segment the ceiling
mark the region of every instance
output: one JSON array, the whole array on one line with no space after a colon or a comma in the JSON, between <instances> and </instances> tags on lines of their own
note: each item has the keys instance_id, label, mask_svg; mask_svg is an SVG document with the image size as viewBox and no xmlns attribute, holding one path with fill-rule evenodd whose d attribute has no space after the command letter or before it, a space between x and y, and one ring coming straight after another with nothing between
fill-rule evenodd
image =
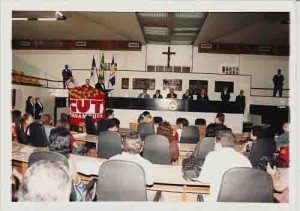
<instances>
[{"instance_id":1,"label":"ceiling","mask_svg":"<svg viewBox=\"0 0 300 211\"><path fill-rule=\"evenodd\" d=\"M12 33L13 39L29 39L52 40L109 40L132 41L139 41L143 44L190 44L197 45L204 42L234 43L289 46L289 14L287 13L229 13L202 12L192 13L180 12L164 13L154 12L148 13L130 12L126 13L112 12L69 12L59 11L68 19L56 21L13 21L12 26ZM22 17L31 18L43 18L56 17L55 12L45 11L41 12L33 11L13 11L13 18L18 18Z\"/></svg>"}]
</instances>

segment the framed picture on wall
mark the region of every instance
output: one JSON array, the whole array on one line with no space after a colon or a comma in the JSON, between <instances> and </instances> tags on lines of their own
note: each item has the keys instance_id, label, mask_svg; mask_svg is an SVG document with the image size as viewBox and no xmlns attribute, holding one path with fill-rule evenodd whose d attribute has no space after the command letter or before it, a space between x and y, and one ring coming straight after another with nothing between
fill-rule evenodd
<instances>
[{"instance_id":1,"label":"framed picture on wall","mask_svg":"<svg viewBox=\"0 0 300 211\"><path fill-rule=\"evenodd\" d=\"M133 83L132 85L133 89L140 89L155 90L155 79L151 79L139 78L133 78Z\"/></svg>"},{"instance_id":2,"label":"framed picture on wall","mask_svg":"<svg viewBox=\"0 0 300 211\"><path fill-rule=\"evenodd\" d=\"M121 88L124 89L129 89L129 78L122 78L122 83Z\"/></svg>"},{"instance_id":3,"label":"framed picture on wall","mask_svg":"<svg viewBox=\"0 0 300 211\"><path fill-rule=\"evenodd\" d=\"M191 94L194 95L199 94L201 89L204 88L208 91L208 81L206 80L189 80L189 89Z\"/></svg>"},{"instance_id":4,"label":"framed picture on wall","mask_svg":"<svg viewBox=\"0 0 300 211\"><path fill-rule=\"evenodd\" d=\"M216 81L215 84L215 92L222 92L225 87L227 87L229 92L232 93L234 92L234 82L224 81Z\"/></svg>"},{"instance_id":5,"label":"framed picture on wall","mask_svg":"<svg viewBox=\"0 0 300 211\"><path fill-rule=\"evenodd\" d=\"M163 79L163 90L170 89L170 88L174 88L174 90L178 91L182 91L182 80L180 79Z\"/></svg>"}]
</instances>

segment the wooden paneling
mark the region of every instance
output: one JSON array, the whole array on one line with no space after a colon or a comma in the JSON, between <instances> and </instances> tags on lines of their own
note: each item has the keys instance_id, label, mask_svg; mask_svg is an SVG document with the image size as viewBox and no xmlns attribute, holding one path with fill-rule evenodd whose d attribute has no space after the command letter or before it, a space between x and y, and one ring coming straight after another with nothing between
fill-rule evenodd
<instances>
[{"instance_id":1,"label":"wooden paneling","mask_svg":"<svg viewBox=\"0 0 300 211\"><path fill-rule=\"evenodd\" d=\"M200 43L198 47L198 53L205 53L226 54L241 54L262 55L270 55L285 56L289 56L289 47L285 46L260 45L239 44L233 43Z\"/></svg>"},{"instance_id":2,"label":"wooden paneling","mask_svg":"<svg viewBox=\"0 0 300 211\"><path fill-rule=\"evenodd\" d=\"M25 49L52 50L120 50L137 51L141 51L141 43L136 41L107 41L87 40L13 40L12 43L12 48L15 49Z\"/></svg>"}]
</instances>

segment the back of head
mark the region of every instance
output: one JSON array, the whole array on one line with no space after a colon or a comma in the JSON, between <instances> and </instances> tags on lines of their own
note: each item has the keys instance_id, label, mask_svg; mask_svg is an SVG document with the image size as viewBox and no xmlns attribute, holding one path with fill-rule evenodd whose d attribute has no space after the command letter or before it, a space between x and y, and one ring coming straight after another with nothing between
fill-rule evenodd
<instances>
[{"instance_id":1,"label":"back of head","mask_svg":"<svg viewBox=\"0 0 300 211\"><path fill-rule=\"evenodd\" d=\"M189 126L189 122L186 118L182 118L181 122L182 126L182 127L186 127Z\"/></svg>"},{"instance_id":2,"label":"back of head","mask_svg":"<svg viewBox=\"0 0 300 211\"><path fill-rule=\"evenodd\" d=\"M142 114L143 116L150 115L150 112L148 111L144 111Z\"/></svg>"},{"instance_id":3,"label":"back of head","mask_svg":"<svg viewBox=\"0 0 300 211\"><path fill-rule=\"evenodd\" d=\"M13 110L12 112L11 110L12 122L20 122L21 120L21 111L19 110Z\"/></svg>"},{"instance_id":4,"label":"back of head","mask_svg":"<svg viewBox=\"0 0 300 211\"><path fill-rule=\"evenodd\" d=\"M69 115L66 113L61 113L60 118L62 121L70 122L70 115Z\"/></svg>"},{"instance_id":5,"label":"back of head","mask_svg":"<svg viewBox=\"0 0 300 211\"><path fill-rule=\"evenodd\" d=\"M44 114L42 117L42 124L45 125L50 125L52 121L51 115L49 114Z\"/></svg>"},{"instance_id":6,"label":"back of head","mask_svg":"<svg viewBox=\"0 0 300 211\"><path fill-rule=\"evenodd\" d=\"M225 120L225 115L222 113L217 113L216 118L217 121L219 121L215 123L219 123L224 124Z\"/></svg>"},{"instance_id":7,"label":"back of head","mask_svg":"<svg viewBox=\"0 0 300 211\"><path fill-rule=\"evenodd\" d=\"M235 146L234 140L235 142L234 136L232 132L228 130L222 130L217 132L216 133L216 143L217 143L221 144L223 148L230 147L230 148L234 148Z\"/></svg>"},{"instance_id":8,"label":"back of head","mask_svg":"<svg viewBox=\"0 0 300 211\"><path fill-rule=\"evenodd\" d=\"M52 129L50 133L49 142L49 147L50 151L53 151L64 155L68 155L70 151L70 140L71 138L69 130L63 127L57 127L53 129Z\"/></svg>"},{"instance_id":9,"label":"back of head","mask_svg":"<svg viewBox=\"0 0 300 211\"><path fill-rule=\"evenodd\" d=\"M117 122L113 119L109 119L105 121L107 121L107 130L111 131L116 132L118 131Z\"/></svg>"},{"instance_id":10,"label":"back of head","mask_svg":"<svg viewBox=\"0 0 300 211\"><path fill-rule=\"evenodd\" d=\"M44 127L41 123L37 122L34 122L29 125L30 136L28 142L32 145L36 147L44 147L48 146L48 140L45 131Z\"/></svg>"},{"instance_id":11,"label":"back of head","mask_svg":"<svg viewBox=\"0 0 300 211\"><path fill-rule=\"evenodd\" d=\"M65 202L69 201L71 190L71 176L69 170L65 164L61 162L54 162L42 160L35 163L29 168L27 170L24 176L23 183L21 186L19 194L19 201L24 202Z\"/></svg>"},{"instance_id":12,"label":"back of head","mask_svg":"<svg viewBox=\"0 0 300 211\"><path fill-rule=\"evenodd\" d=\"M110 109L107 109L105 115L106 113L106 119L110 119L114 118L114 110Z\"/></svg>"},{"instance_id":13,"label":"back of head","mask_svg":"<svg viewBox=\"0 0 300 211\"><path fill-rule=\"evenodd\" d=\"M142 151L144 144L144 143L139 134L135 132L130 132L132 133L127 134L123 143L123 151L132 154L138 154Z\"/></svg>"},{"instance_id":14,"label":"back of head","mask_svg":"<svg viewBox=\"0 0 300 211\"><path fill-rule=\"evenodd\" d=\"M169 122L165 121L162 122L158 124L160 125L158 125L156 134L161 135L162 135L168 138L169 142L172 142L173 138L173 130Z\"/></svg>"}]
</instances>

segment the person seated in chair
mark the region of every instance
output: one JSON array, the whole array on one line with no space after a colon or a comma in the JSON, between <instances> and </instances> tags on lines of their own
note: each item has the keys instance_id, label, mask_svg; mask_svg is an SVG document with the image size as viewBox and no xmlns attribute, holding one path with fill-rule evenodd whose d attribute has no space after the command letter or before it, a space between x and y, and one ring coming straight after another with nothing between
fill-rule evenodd
<instances>
[{"instance_id":1,"label":"person seated in chair","mask_svg":"<svg viewBox=\"0 0 300 211\"><path fill-rule=\"evenodd\" d=\"M118 129L117 121L118 121L120 120L113 118L115 119L108 119L107 122L107 130L113 132L118 132L119 128Z\"/></svg>"},{"instance_id":2,"label":"person seated in chair","mask_svg":"<svg viewBox=\"0 0 300 211\"><path fill-rule=\"evenodd\" d=\"M122 153L118 155L113 156L108 160L124 160L134 162L138 164L144 169L145 175L146 184L151 186L154 182L153 168L153 164L149 161L143 158L140 154L143 151L144 143L141 138L139 134L135 132L130 132L132 133L127 134L124 139L122 149Z\"/></svg>"},{"instance_id":3,"label":"person seated in chair","mask_svg":"<svg viewBox=\"0 0 300 211\"><path fill-rule=\"evenodd\" d=\"M164 121L160 123L159 124L156 133L158 135L162 135L168 138L169 142L169 150L171 161L174 162L178 160L179 156L178 136L177 132L173 130L169 122L165 121Z\"/></svg>"},{"instance_id":4,"label":"person seated in chair","mask_svg":"<svg viewBox=\"0 0 300 211\"><path fill-rule=\"evenodd\" d=\"M215 118L215 122L208 125L206 128L208 128L213 127L211 128L219 127L220 125L225 127L227 129L231 131L232 131L231 128L229 128L224 124L225 120L225 115L222 113L217 113L216 117Z\"/></svg>"},{"instance_id":5,"label":"person seated in chair","mask_svg":"<svg viewBox=\"0 0 300 211\"><path fill-rule=\"evenodd\" d=\"M170 92L171 93L167 94L166 98L171 98L174 99L172 98L176 99L177 98L177 94L174 93L174 88L170 88Z\"/></svg>"},{"instance_id":6,"label":"person seated in chair","mask_svg":"<svg viewBox=\"0 0 300 211\"><path fill-rule=\"evenodd\" d=\"M204 101L209 101L208 95L207 94L207 90L204 88L202 88L199 95L197 95L197 100Z\"/></svg>"},{"instance_id":7,"label":"person seated in chair","mask_svg":"<svg viewBox=\"0 0 300 211\"><path fill-rule=\"evenodd\" d=\"M140 93L138 97L139 98L150 98L150 96L151 95L147 94L147 89L143 89L143 93Z\"/></svg>"},{"instance_id":8,"label":"person seated in chair","mask_svg":"<svg viewBox=\"0 0 300 211\"><path fill-rule=\"evenodd\" d=\"M153 98L163 98L163 96L159 93L161 93L159 89L157 91L156 89L155 95L154 93Z\"/></svg>"},{"instance_id":9,"label":"person seated in chair","mask_svg":"<svg viewBox=\"0 0 300 211\"><path fill-rule=\"evenodd\" d=\"M182 96L182 99L188 100L192 100L193 98L193 97L190 93L189 89L188 88Z\"/></svg>"},{"instance_id":10,"label":"person seated in chair","mask_svg":"<svg viewBox=\"0 0 300 211\"><path fill-rule=\"evenodd\" d=\"M23 183L21 183L19 194L19 202L68 202L70 197L71 189L71 177L70 172L68 168L64 163L60 162L53 162L42 160L35 163L31 166L27 170L24 176Z\"/></svg>"},{"instance_id":11,"label":"person seated in chair","mask_svg":"<svg viewBox=\"0 0 300 211\"><path fill-rule=\"evenodd\" d=\"M285 133L283 133L279 136L275 138L275 141L277 145L277 147L285 147L289 145L289 123L284 123L283 127L282 128L284 132Z\"/></svg>"},{"instance_id":12,"label":"person seated in chair","mask_svg":"<svg viewBox=\"0 0 300 211\"><path fill-rule=\"evenodd\" d=\"M183 127L185 127L189 126L189 122L186 118L182 118L179 124L179 127L176 131L178 135L178 140L180 140Z\"/></svg>"},{"instance_id":13,"label":"person seated in chair","mask_svg":"<svg viewBox=\"0 0 300 211\"><path fill-rule=\"evenodd\" d=\"M228 170L235 167L253 167L247 157L234 150L235 145L234 140L234 136L231 131L225 130L227 131L219 131L216 133L215 144L215 151L209 152L205 159L200 175L198 179L201 182L210 184L210 194L206 201L217 201L217 199L219 192L222 180L223 174Z\"/></svg>"},{"instance_id":14,"label":"person seated in chair","mask_svg":"<svg viewBox=\"0 0 300 211\"><path fill-rule=\"evenodd\" d=\"M274 140L275 139L270 137L267 133L267 129L264 129L258 126L254 126L251 131L250 136L250 138L253 142L250 147L249 151L249 155L248 157L253 167L258 168L259 166L260 160L264 157L272 157L276 150L276 144Z\"/></svg>"}]
</instances>

